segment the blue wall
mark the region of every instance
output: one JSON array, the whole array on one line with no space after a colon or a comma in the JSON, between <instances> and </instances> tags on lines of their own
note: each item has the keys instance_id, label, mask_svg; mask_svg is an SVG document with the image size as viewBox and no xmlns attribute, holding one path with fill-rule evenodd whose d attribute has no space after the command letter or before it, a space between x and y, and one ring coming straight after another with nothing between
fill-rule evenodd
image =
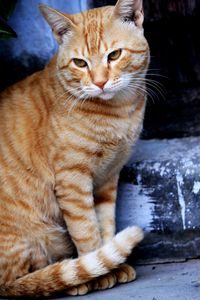
<instances>
[{"instance_id":1,"label":"blue wall","mask_svg":"<svg viewBox=\"0 0 200 300\"><path fill-rule=\"evenodd\" d=\"M87 0L32 0L18 0L15 10L8 23L16 31L18 36L16 39L0 40L0 89L2 89L8 85L32 73L37 70L42 69L46 63L56 51L57 45L52 35L50 28L43 18L38 8L38 3L43 3L61 11L71 13L76 13L87 8Z\"/></svg>"}]
</instances>

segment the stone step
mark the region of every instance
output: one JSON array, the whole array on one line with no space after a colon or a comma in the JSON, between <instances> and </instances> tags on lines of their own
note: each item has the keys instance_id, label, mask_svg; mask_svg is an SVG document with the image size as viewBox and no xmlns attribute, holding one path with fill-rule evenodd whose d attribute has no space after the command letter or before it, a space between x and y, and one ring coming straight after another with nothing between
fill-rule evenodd
<instances>
[{"instance_id":1,"label":"stone step","mask_svg":"<svg viewBox=\"0 0 200 300\"><path fill-rule=\"evenodd\" d=\"M200 256L200 137L187 138L167 140L140 140L134 150L133 154L121 173L118 195L117 208L117 229L120 230L128 226L136 224L144 228L146 235L145 239L135 252L136 257L140 261L149 263L173 261L177 261Z\"/></svg>"},{"instance_id":2,"label":"stone step","mask_svg":"<svg viewBox=\"0 0 200 300\"><path fill-rule=\"evenodd\" d=\"M84 296L74 298L74 297L62 297L58 300L72 300L76 299L83 300L103 300L101 299L110 300L181 300L200 300L199 287L195 283L200 277L199 273L200 265L200 260L193 260L184 263L164 264L153 265L137 266L136 268L137 276L137 280L126 284L122 284L118 285L113 288L102 291L93 292ZM56 300L55 297L51 300Z\"/></svg>"}]
</instances>

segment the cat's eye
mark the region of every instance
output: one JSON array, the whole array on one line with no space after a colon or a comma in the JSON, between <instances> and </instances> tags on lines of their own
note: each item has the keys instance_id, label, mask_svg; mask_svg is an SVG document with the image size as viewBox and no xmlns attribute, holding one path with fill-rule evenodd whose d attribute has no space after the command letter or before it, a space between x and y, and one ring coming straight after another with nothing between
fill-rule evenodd
<instances>
[{"instance_id":1,"label":"cat's eye","mask_svg":"<svg viewBox=\"0 0 200 300\"><path fill-rule=\"evenodd\" d=\"M73 60L74 64L80 68L83 68L88 66L87 62L86 61L82 59L74 58Z\"/></svg>"},{"instance_id":2,"label":"cat's eye","mask_svg":"<svg viewBox=\"0 0 200 300\"><path fill-rule=\"evenodd\" d=\"M119 49L117 50L116 50L112 52L108 55L108 62L116 60L121 56L122 51L123 50Z\"/></svg>"}]
</instances>

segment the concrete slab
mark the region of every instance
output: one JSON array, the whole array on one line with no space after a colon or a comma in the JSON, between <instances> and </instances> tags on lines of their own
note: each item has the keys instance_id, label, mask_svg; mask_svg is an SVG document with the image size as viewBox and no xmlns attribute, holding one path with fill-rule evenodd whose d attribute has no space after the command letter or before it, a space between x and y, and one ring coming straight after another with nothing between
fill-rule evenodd
<instances>
[{"instance_id":1,"label":"concrete slab","mask_svg":"<svg viewBox=\"0 0 200 300\"><path fill-rule=\"evenodd\" d=\"M131 283L119 285L109 290L94 292L89 294L85 296L73 297L65 297L59 299L76 300L123 300L174 300L178 299L183 300L200 300L200 287L195 286L194 282L200 279L200 259L181 263L177 263L153 265L139 266L136 267L138 277L136 281Z\"/></svg>"}]
</instances>

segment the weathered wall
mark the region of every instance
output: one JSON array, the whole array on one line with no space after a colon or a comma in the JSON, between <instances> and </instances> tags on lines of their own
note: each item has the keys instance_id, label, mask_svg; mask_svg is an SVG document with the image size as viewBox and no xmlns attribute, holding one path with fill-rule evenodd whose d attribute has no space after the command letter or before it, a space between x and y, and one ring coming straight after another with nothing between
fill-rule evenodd
<instances>
[{"instance_id":1,"label":"weathered wall","mask_svg":"<svg viewBox=\"0 0 200 300\"><path fill-rule=\"evenodd\" d=\"M172 261L187 258L198 257L200 254L200 223L199 219L200 207L199 196L200 198L200 154L199 150L200 138L189 138L166 140L158 140L140 141L137 146L130 160L121 173L121 180L119 188L117 212L118 230L136 224L141 226L147 234L145 239L137 253L137 257L148 262L163 261Z\"/></svg>"}]
</instances>

